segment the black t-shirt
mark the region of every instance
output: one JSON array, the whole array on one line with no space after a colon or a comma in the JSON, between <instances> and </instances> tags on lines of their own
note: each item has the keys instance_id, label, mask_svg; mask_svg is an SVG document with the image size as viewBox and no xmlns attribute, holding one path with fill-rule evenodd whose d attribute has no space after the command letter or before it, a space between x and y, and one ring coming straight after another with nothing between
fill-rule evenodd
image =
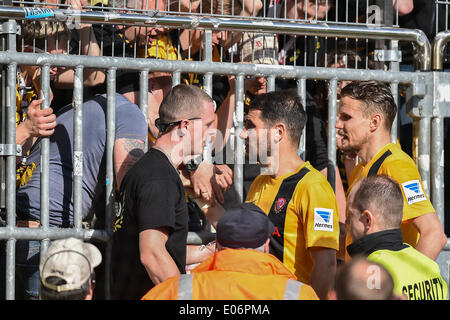
<instances>
[{"instance_id":1,"label":"black t-shirt","mask_svg":"<svg viewBox=\"0 0 450 320\"><path fill-rule=\"evenodd\" d=\"M119 199L121 207L114 225L112 264L112 299L139 299L154 286L140 260L139 245L139 233L145 230L163 227L169 227L169 235L166 245L167 250L175 262L181 273L185 273L186 253L186 243L188 231L188 209L186 204L184 188L177 172L164 153L156 149L152 148L128 171L121 185Z\"/></svg>"}]
</instances>

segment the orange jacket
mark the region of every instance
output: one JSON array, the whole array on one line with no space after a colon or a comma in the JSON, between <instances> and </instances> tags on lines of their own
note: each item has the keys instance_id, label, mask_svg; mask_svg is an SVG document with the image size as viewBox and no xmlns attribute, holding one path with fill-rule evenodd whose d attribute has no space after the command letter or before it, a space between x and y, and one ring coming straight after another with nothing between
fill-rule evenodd
<instances>
[{"instance_id":1,"label":"orange jacket","mask_svg":"<svg viewBox=\"0 0 450 320\"><path fill-rule=\"evenodd\" d=\"M318 300L316 293L309 285L296 281L296 277L274 256L253 250L245 249L226 249L217 252L192 270L192 274L172 277L154 287L141 300L174 300L178 299L209 300L280 300L287 299Z\"/></svg>"}]
</instances>

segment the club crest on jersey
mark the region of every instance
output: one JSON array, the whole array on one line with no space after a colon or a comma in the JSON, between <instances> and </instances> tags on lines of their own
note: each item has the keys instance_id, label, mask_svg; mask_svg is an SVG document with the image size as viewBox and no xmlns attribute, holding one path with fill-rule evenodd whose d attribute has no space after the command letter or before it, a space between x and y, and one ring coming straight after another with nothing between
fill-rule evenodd
<instances>
[{"instance_id":1,"label":"club crest on jersey","mask_svg":"<svg viewBox=\"0 0 450 320\"><path fill-rule=\"evenodd\" d=\"M274 209L275 213L280 213L285 206L287 202L288 201L284 198L278 198L275 204L275 208Z\"/></svg>"}]
</instances>

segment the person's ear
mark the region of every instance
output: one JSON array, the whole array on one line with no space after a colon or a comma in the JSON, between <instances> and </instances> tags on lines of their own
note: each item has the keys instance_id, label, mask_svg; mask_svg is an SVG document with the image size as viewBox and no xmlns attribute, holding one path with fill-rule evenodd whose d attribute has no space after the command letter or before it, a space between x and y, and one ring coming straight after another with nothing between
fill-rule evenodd
<instances>
[{"instance_id":1,"label":"person's ear","mask_svg":"<svg viewBox=\"0 0 450 320\"><path fill-rule=\"evenodd\" d=\"M382 126L383 118L384 117L380 114L379 113L372 115L370 121L369 128L371 132L375 131Z\"/></svg>"},{"instance_id":2,"label":"person's ear","mask_svg":"<svg viewBox=\"0 0 450 320\"><path fill-rule=\"evenodd\" d=\"M177 128L177 132L180 138L186 135L189 129L190 123L190 121L188 120L183 120L180 124L178 130Z\"/></svg>"},{"instance_id":3,"label":"person's ear","mask_svg":"<svg viewBox=\"0 0 450 320\"><path fill-rule=\"evenodd\" d=\"M365 228L365 232L366 232L373 229L376 223L376 219L374 215L371 211L365 209L361 215L362 223L364 224Z\"/></svg>"},{"instance_id":4,"label":"person's ear","mask_svg":"<svg viewBox=\"0 0 450 320\"><path fill-rule=\"evenodd\" d=\"M286 126L282 123L278 123L280 124L276 124L273 128L274 128L274 133L275 137L274 138L276 142L280 142L284 137L286 134Z\"/></svg>"}]
</instances>

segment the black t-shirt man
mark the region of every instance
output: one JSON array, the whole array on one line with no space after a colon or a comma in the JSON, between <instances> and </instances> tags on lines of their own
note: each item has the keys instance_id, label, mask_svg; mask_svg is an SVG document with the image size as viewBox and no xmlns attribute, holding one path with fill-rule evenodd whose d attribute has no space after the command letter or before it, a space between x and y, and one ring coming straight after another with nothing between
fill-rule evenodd
<instances>
[{"instance_id":1,"label":"black t-shirt man","mask_svg":"<svg viewBox=\"0 0 450 320\"><path fill-rule=\"evenodd\" d=\"M164 153L153 146L128 172L121 185L119 197L120 209L114 225L112 264L112 299L139 299L154 286L146 270L140 261L139 244L139 233L145 230L163 227L169 227L169 235L166 245L166 249L173 259L181 273L185 273L186 253L186 243L188 231L188 210L183 186L177 171Z\"/></svg>"}]
</instances>

